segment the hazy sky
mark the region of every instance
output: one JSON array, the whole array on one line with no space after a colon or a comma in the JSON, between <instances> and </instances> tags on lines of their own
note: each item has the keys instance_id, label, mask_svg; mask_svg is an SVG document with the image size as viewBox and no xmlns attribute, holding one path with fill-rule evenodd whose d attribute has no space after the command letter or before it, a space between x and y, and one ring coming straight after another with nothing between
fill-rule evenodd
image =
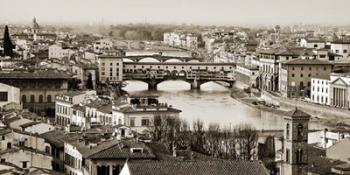
<instances>
[{"instance_id":1,"label":"hazy sky","mask_svg":"<svg viewBox=\"0 0 350 175\"><path fill-rule=\"evenodd\" d=\"M223 25L230 24L279 24L302 23L335 24L350 24L350 0L0 0L0 21L9 23L14 22L30 22L35 15L39 22L44 23L56 23L71 22L94 23L98 22L111 23L136 23L140 22L161 23L171 23L218 24Z\"/></svg>"}]
</instances>

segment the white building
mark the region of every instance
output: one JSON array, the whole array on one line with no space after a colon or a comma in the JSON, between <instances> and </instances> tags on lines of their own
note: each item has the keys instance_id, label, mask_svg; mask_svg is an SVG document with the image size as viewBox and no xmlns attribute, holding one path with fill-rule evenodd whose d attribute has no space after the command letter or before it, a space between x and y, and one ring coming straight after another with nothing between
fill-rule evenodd
<instances>
[{"instance_id":1,"label":"white building","mask_svg":"<svg viewBox=\"0 0 350 175\"><path fill-rule=\"evenodd\" d=\"M102 83L114 83L121 82L123 79L123 58L115 56L101 55L102 56L98 56L98 62L99 78L99 82Z\"/></svg>"},{"instance_id":2,"label":"white building","mask_svg":"<svg viewBox=\"0 0 350 175\"><path fill-rule=\"evenodd\" d=\"M0 84L0 109L2 109L7 105L11 103L20 104L20 89L15 87L11 86L1 83Z\"/></svg>"},{"instance_id":3,"label":"white building","mask_svg":"<svg viewBox=\"0 0 350 175\"><path fill-rule=\"evenodd\" d=\"M349 56L350 48L350 42L342 41L335 41L331 43L331 48L332 52L343 56L343 57L341 58L346 60L350 58Z\"/></svg>"},{"instance_id":4,"label":"white building","mask_svg":"<svg viewBox=\"0 0 350 175\"><path fill-rule=\"evenodd\" d=\"M300 45L300 46L308 48L312 48L317 49L325 48L326 44L327 43L323 40L315 38L303 38L302 40L301 38Z\"/></svg>"},{"instance_id":5,"label":"white building","mask_svg":"<svg viewBox=\"0 0 350 175\"><path fill-rule=\"evenodd\" d=\"M329 89L330 93L329 97L330 103L329 103L331 106L348 109L350 108L350 74L348 73L331 73L330 76Z\"/></svg>"},{"instance_id":6,"label":"white building","mask_svg":"<svg viewBox=\"0 0 350 175\"><path fill-rule=\"evenodd\" d=\"M70 125L71 123L73 112L73 106L81 103L88 100L94 96L96 95L96 91L85 91L87 92L79 91L74 91L70 92L65 93L67 94L60 95L56 97L55 107L56 111L55 116L56 124L64 126Z\"/></svg>"},{"instance_id":7,"label":"white building","mask_svg":"<svg viewBox=\"0 0 350 175\"><path fill-rule=\"evenodd\" d=\"M170 32L168 33L164 33L163 36L163 40L164 44L165 44L176 47L185 47L189 49L197 49L198 47L198 37L193 34L189 33Z\"/></svg>"},{"instance_id":8,"label":"white building","mask_svg":"<svg viewBox=\"0 0 350 175\"><path fill-rule=\"evenodd\" d=\"M108 51L112 50L113 46L113 42L110 40L106 39L102 39L97 41L93 44L93 49L95 53L100 54L105 53L103 52Z\"/></svg>"},{"instance_id":9,"label":"white building","mask_svg":"<svg viewBox=\"0 0 350 175\"><path fill-rule=\"evenodd\" d=\"M329 105L330 104L329 95L330 94L329 89L329 84L330 80L329 79L311 78L311 102L325 105Z\"/></svg>"},{"instance_id":10,"label":"white building","mask_svg":"<svg viewBox=\"0 0 350 175\"><path fill-rule=\"evenodd\" d=\"M349 138L350 138L350 134L349 132L345 132L338 130L333 130L327 131L329 130L325 129L320 131L310 132L308 135L309 140L308 143L311 144L316 144L316 146L321 148L325 149L329 148L338 142L344 139Z\"/></svg>"},{"instance_id":11,"label":"white building","mask_svg":"<svg viewBox=\"0 0 350 175\"><path fill-rule=\"evenodd\" d=\"M69 48L65 47L61 46L63 45L54 44L54 45L49 46L49 59L55 58L57 59L61 59L65 57L69 58L73 55L76 54L77 51L74 49Z\"/></svg>"}]
</instances>

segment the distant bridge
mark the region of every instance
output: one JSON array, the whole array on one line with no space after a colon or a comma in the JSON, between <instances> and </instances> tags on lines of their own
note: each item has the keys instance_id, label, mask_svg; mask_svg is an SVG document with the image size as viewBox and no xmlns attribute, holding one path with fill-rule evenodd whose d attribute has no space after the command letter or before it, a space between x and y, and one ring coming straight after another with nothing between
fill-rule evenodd
<instances>
[{"instance_id":1,"label":"distant bridge","mask_svg":"<svg viewBox=\"0 0 350 175\"><path fill-rule=\"evenodd\" d=\"M130 80L139 80L148 83L148 88L151 90L156 90L158 84L164 81L171 80L182 80L191 83L191 89L200 89L200 85L211 81L215 82L219 81L221 82L225 82L231 87L235 80L233 74L236 67L236 63L216 63L194 62L124 62L123 69L123 81Z\"/></svg>"},{"instance_id":2,"label":"distant bridge","mask_svg":"<svg viewBox=\"0 0 350 175\"><path fill-rule=\"evenodd\" d=\"M154 54L152 55L144 55L126 56L122 56L123 60L127 62L139 62L145 59L154 59L159 62L169 62L167 61L175 62L173 61L182 62L199 62L203 61L203 58L197 57L192 57L174 56L170 56L158 54Z\"/></svg>"}]
</instances>

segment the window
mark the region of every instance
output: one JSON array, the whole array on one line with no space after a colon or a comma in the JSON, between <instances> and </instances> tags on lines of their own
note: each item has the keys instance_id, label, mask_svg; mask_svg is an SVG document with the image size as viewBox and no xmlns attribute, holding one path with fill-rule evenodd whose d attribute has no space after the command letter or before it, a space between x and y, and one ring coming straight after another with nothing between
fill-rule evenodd
<instances>
[{"instance_id":1,"label":"window","mask_svg":"<svg viewBox=\"0 0 350 175\"><path fill-rule=\"evenodd\" d=\"M303 77L303 74L300 74L300 77Z\"/></svg>"},{"instance_id":2,"label":"window","mask_svg":"<svg viewBox=\"0 0 350 175\"><path fill-rule=\"evenodd\" d=\"M308 77L311 77L311 74L308 74Z\"/></svg>"},{"instance_id":3,"label":"window","mask_svg":"<svg viewBox=\"0 0 350 175\"><path fill-rule=\"evenodd\" d=\"M324 67L324 71L328 70L327 69L327 67Z\"/></svg>"},{"instance_id":4,"label":"window","mask_svg":"<svg viewBox=\"0 0 350 175\"><path fill-rule=\"evenodd\" d=\"M43 103L43 95L40 95L39 98L39 103Z\"/></svg>"},{"instance_id":5,"label":"window","mask_svg":"<svg viewBox=\"0 0 350 175\"><path fill-rule=\"evenodd\" d=\"M303 161L303 150L302 149L298 149L296 152L296 163L302 163Z\"/></svg>"},{"instance_id":6,"label":"window","mask_svg":"<svg viewBox=\"0 0 350 175\"><path fill-rule=\"evenodd\" d=\"M23 161L22 164L22 168L26 169L27 167L27 161Z\"/></svg>"},{"instance_id":7,"label":"window","mask_svg":"<svg viewBox=\"0 0 350 175\"><path fill-rule=\"evenodd\" d=\"M343 53L347 53L347 50L343 50Z\"/></svg>"},{"instance_id":8,"label":"window","mask_svg":"<svg viewBox=\"0 0 350 175\"><path fill-rule=\"evenodd\" d=\"M0 92L0 101L7 101L8 99L8 92Z\"/></svg>"},{"instance_id":9,"label":"window","mask_svg":"<svg viewBox=\"0 0 350 175\"><path fill-rule=\"evenodd\" d=\"M27 102L26 97L26 95L22 95L22 103L26 103Z\"/></svg>"},{"instance_id":10,"label":"window","mask_svg":"<svg viewBox=\"0 0 350 175\"><path fill-rule=\"evenodd\" d=\"M143 126L149 126L149 120L147 119L142 119L141 124Z\"/></svg>"},{"instance_id":11,"label":"window","mask_svg":"<svg viewBox=\"0 0 350 175\"><path fill-rule=\"evenodd\" d=\"M290 150L288 149L286 149L286 163L290 162L289 161L290 154Z\"/></svg>"},{"instance_id":12,"label":"window","mask_svg":"<svg viewBox=\"0 0 350 175\"><path fill-rule=\"evenodd\" d=\"M30 98L31 103L34 103L35 101L35 96L33 95L31 95Z\"/></svg>"},{"instance_id":13,"label":"window","mask_svg":"<svg viewBox=\"0 0 350 175\"><path fill-rule=\"evenodd\" d=\"M339 50L335 50L336 53L339 53Z\"/></svg>"},{"instance_id":14,"label":"window","mask_svg":"<svg viewBox=\"0 0 350 175\"><path fill-rule=\"evenodd\" d=\"M50 103L52 102L52 97L53 96L49 95L47 97L47 102Z\"/></svg>"},{"instance_id":15,"label":"window","mask_svg":"<svg viewBox=\"0 0 350 175\"><path fill-rule=\"evenodd\" d=\"M130 118L130 123L129 123L131 127L134 127L135 125L135 119L134 118Z\"/></svg>"},{"instance_id":16,"label":"window","mask_svg":"<svg viewBox=\"0 0 350 175\"><path fill-rule=\"evenodd\" d=\"M303 70L303 67L301 67L301 70Z\"/></svg>"},{"instance_id":17,"label":"window","mask_svg":"<svg viewBox=\"0 0 350 175\"><path fill-rule=\"evenodd\" d=\"M292 74L292 78L293 77L296 75Z\"/></svg>"},{"instance_id":18,"label":"window","mask_svg":"<svg viewBox=\"0 0 350 175\"><path fill-rule=\"evenodd\" d=\"M297 129L297 133L298 137L302 137L303 135L303 125L302 124L298 124Z\"/></svg>"},{"instance_id":19,"label":"window","mask_svg":"<svg viewBox=\"0 0 350 175\"><path fill-rule=\"evenodd\" d=\"M292 70L295 70L294 66L293 68L292 66Z\"/></svg>"},{"instance_id":20,"label":"window","mask_svg":"<svg viewBox=\"0 0 350 175\"><path fill-rule=\"evenodd\" d=\"M290 131L290 127L289 123L287 123L286 128L286 138L289 139Z\"/></svg>"}]
</instances>

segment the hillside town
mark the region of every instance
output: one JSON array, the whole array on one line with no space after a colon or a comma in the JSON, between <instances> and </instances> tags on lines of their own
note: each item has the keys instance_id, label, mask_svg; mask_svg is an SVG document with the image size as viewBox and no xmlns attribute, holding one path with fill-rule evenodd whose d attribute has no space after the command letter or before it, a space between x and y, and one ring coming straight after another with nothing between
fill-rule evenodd
<instances>
[{"instance_id":1,"label":"hillside town","mask_svg":"<svg viewBox=\"0 0 350 175\"><path fill-rule=\"evenodd\" d=\"M0 25L0 32L4 34L0 39L0 174L19 174L42 175L46 174L93 175L143 175L208 174L303 175L350 174L350 27L330 27L314 25L275 26L256 28L239 27L169 26L143 24L126 27L122 25L100 27L100 31L88 32L79 32L72 27L41 25L40 20L34 17L29 25L12 24ZM189 84L189 92L200 92L205 84L215 82L227 90L230 98L241 105L268 113L267 117L278 116L278 128L270 129L260 128L250 123L242 122L235 126L207 121L199 111L189 111L159 94L154 94L164 81L183 81ZM125 88L135 81L143 82L147 88L135 94ZM190 112L199 116L190 122L186 115ZM220 121L220 113L210 117Z\"/></svg>"}]
</instances>

